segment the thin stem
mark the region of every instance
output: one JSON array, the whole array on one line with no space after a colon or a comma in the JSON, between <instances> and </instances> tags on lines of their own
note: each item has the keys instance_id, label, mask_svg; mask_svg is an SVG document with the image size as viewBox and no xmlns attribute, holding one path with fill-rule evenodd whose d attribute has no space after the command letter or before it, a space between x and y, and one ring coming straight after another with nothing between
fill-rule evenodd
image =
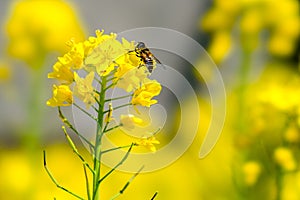
<instances>
[{"instance_id":1,"label":"thin stem","mask_svg":"<svg viewBox=\"0 0 300 200\"><path fill-rule=\"evenodd\" d=\"M104 130L103 128L103 133L105 133L109 124L109 123L108 121L105 125Z\"/></svg>"},{"instance_id":2,"label":"thin stem","mask_svg":"<svg viewBox=\"0 0 300 200\"><path fill-rule=\"evenodd\" d=\"M120 193L118 193L111 198L111 200L113 200L120 196L121 195L122 195L129 185L134 179L141 171L144 167L143 165L134 175L130 178L119 192Z\"/></svg>"},{"instance_id":3,"label":"thin stem","mask_svg":"<svg viewBox=\"0 0 300 200\"><path fill-rule=\"evenodd\" d=\"M129 154L130 153L132 148L134 144L131 144L130 147L120 162L113 167L115 168L113 168L100 179L97 183L96 187L98 188L101 182L106 178L113 172L121 165L122 165L127 158L128 158Z\"/></svg>"},{"instance_id":4,"label":"thin stem","mask_svg":"<svg viewBox=\"0 0 300 200\"><path fill-rule=\"evenodd\" d=\"M103 134L105 132L112 118L112 112L113 110L112 105L113 104L109 103L109 110L108 108L109 111L106 116L106 120L105 118L106 123L104 129L103 130Z\"/></svg>"},{"instance_id":5,"label":"thin stem","mask_svg":"<svg viewBox=\"0 0 300 200\"><path fill-rule=\"evenodd\" d=\"M130 94L128 95L122 96L114 98L108 99L105 100L105 102L116 100L122 99L125 98L130 97L134 94Z\"/></svg>"},{"instance_id":6,"label":"thin stem","mask_svg":"<svg viewBox=\"0 0 300 200\"><path fill-rule=\"evenodd\" d=\"M114 77L107 79L108 82L113 80L117 78L118 77Z\"/></svg>"},{"instance_id":7,"label":"thin stem","mask_svg":"<svg viewBox=\"0 0 300 200\"><path fill-rule=\"evenodd\" d=\"M102 86L102 84L101 80L100 80L95 77L94 79Z\"/></svg>"},{"instance_id":8,"label":"thin stem","mask_svg":"<svg viewBox=\"0 0 300 200\"><path fill-rule=\"evenodd\" d=\"M95 97L94 98L98 105L100 105L100 101ZM97 109L98 112L97 113L100 111L98 110ZM100 93L99 94L100 96Z\"/></svg>"},{"instance_id":9,"label":"thin stem","mask_svg":"<svg viewBox=\"0 0 300 200\"><path fill-rule=\"evenodd\" d=\"M105 92L106 91L112 87L113 87L118 83L114 82L116 83L113 83L105 88Z\"/></svg>"},{"instance_id":10,"label":"thin stem","mask_svg":"<svg viewBox=\"0 0 300 200\"><path fill-rule=\"evenodd\" d=\"M283 183L283 174L281 170L282 169L277 168L276 171L276 177L275 175L276 181L276 190L277 188L276 195L276 200L281 200L282 193Z\"/></svg>"},{"instance_id":11,"label":"thin stem","mask_svg":"<svg viewBox=\"0 0 300 200\"><path fill-rule=\"evenodd\" d=\"M54 178L52 174L49 170L46 163L46 153L44 149L43 154L43 161L44 167L48 175L52 181L58 188L63 190L73 196L79 199L83 200L85 199L76 194L70 191L64 187L63 187L59 184L58 183L55 178Z\"/></svg>"},{"instance_id":12,"label":"thin stem","mask_svg":"<svg viewBox=\"0 0 300 200\"><path fill-rule=\"evenodd\" d=\"M89 200L91 200L90 191L89 186L89 182L86 169L86 165L83 165L85 178L86 182L87 195L88 199Z\"/></svg>"},{"instance_id":13,"label":"thin stem","mask_svg":"<svg viewBox=\"0 0 300 200\"><path fill-rule=\"evenodd\" d=\"M86 167L88 167L88 169L94 174L95 172L94 171L85 160L83 157L78 151L74 143L71 138L68 134L65 128L66 127L62 127L64 133L67 140L68 140L69 144L71 147L73 151L79 158Z\"/></svg>"},{"instance_id":14,"label":"thin stem","mask_svg":"<svg viewBox=\"0 0 300 200\"><path fill-rule=\"evenodd\" d=\"M84 113L94 120L97 121L97 119L92 115L85 110L75 103L72 104L76 106L74 107L76 107Z\"/></svg>"},{"instance_id":15,"label":"thin stem","mask_svg":"<svg viewBox=\"0 0 300 200\"><path fill-rule=\"evenodd\" d=\"M89 141L81 134L77 131L78 130L73 127L73 126L63 114L59 106L58 109L59 116L64 124L69 127L72 131L74 131L76 135L82 139L92 148L94 148L94 145Z\"/></svg>"},{"instance_id":16,"label":"thin stem","mask_svg":"<svg viewBox=\"0 0 300 200\"><path fill-rule=\"evenodd\" d=\"M154 200L158 193L159 192L155 192L155 193L151 199L152 200Z\"/></svg>"},{"instance_id":17,"label":"thin stem","mask_svg":"<svg viewBox=\"0 0 300 200\"><path fill-rule=\"evenodd\" d=\"M116 110L120 108L132 105L132 103L128 103L128 104L121 105L114 108L114 110ZM104 114L110 111L108 110L107 110L103 112Z\"/></svg>"},{"instance_id":18,"label":"thin stem","mask_svg":"<svg viewBox=\"0 0 300 200\"><path fill-rule=\"evenodd\" d=\"M122 125L117 125L113 127L106 130L105 128L104 133L108 132L121 126Z\"/></svg>"},{"instance_id":19,"label":"thin stem","mask_svg":"<svg viewBox=\"0 0 300 200\"><path fill-rule=\"evenodd\" d=\"M120 149L127 148L131 146L132 145L125 145L127 146L122 146L109 149L105 150L101 152L103 154L113 151ZM134 145L135 145L135 144L134 143Z\"/></svg>"},{"instance_id":20,"label":"thin stem","mask_svg":"<svg viewBox=\"0 0 300 200\"><path fill-rule=\"evenodd\" d=\"M91 106L98 114L98 109L93 105Z\"/></svg>"}]
</instances>

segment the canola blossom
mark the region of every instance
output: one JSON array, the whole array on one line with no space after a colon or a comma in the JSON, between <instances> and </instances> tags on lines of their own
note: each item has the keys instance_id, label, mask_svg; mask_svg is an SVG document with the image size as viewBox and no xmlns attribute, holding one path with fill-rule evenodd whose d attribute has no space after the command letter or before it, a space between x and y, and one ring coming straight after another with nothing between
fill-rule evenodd
<instances>
[{"instance_id":1,"label":"canola blossom","mask_svg":"<svg viewBox=\"0 0 300 200\"><path fill-rule=\"evenodd\" d=\"M149 106L158 102L152 98L159 94L161 90L161 86L157 81L148 79L149 72L147 70L145 66L140 65L140 59L135 55L127 53L134 48L134 43L130 42L123 38L121 43L116 38L116 34L105 35L102 31L96 30L96 37L91 37L87 40L80 43L76 43L72 40L67 43L70 45L70 51L61 57L59 57L57 62L53 66L53 71L48 74L48 78L53 78L58 80L63 85L67 85L73 88L73 95L79 98L88 106L94 105L96 101L97 92L92 85L93 81L97 81L102 78L112 78L112 87L118 87L123 89L127 92L133 91L132 105L136 105ZM84 78L79 77L77 71L82 70L89 74ZM49 100L46 104L54 107L59 105Z\"/></svg>"},{"instance_id":2,"label":"canola blossom","mask_svg":"<svg viewBox=\"0 0 300 200\"><path fill-rule=\"evenodd\" d=\"M92 168L85 160L78 151L75 144L68 134L67 130L63 125L63 131L70 146L83 163L85 172L86 182L92 186L91 192L87 185L87 193L88 199L99 199L100 193L99 191L100 183L105 179L120 165L126 160L133 146L142 146L152 152L156 151L156 146L160 142L154 138L154 132L149 138L138 138L138 141L132 141L131 145L120 146L116 148L102 150L102 138L109 132L117 128L121 127L129 131L133 130L137 126L142 126L146 123L140 118L130 113L120 115L120 121L116 122L114 114L114 110L133 105L137 112L136 106L142 106L149 107L158 102L154 98L160 94L162 87L158 81L150 79L150 73L146 65L133 49L136 48L134 42L130 42L123 38L119 41L116 34L104 34L104 31L96 30L96 36L92 36L82 42L77 42L70 40L67 44L70 49L67 53L59 57L53 67L53 71L48 74L48 78L54 79L58 82L53 87L53 96L47 101L47 105L53 107L58 107L59 116L64 124L88 144L93 154L93 163ZM95 134L95 138L92 142L87 138L74 127L64 115L60 107L73 105L93 120L95 120L97 125ZM106 174L102 175L100 170L102 154L122 148L127 148L127 153L111 171ZM127 95L107 98L108 92L116 88L120 88L126 91ZM44 151L44 166L48 174L53 182L58 185L47 166L46 159L46 154ZM85 199L60 185L59 187L65 191L78 199ZM128 99L128 103L120 105L115 105L115 100L124 99ZM86 173L87 168L91 172L93 179L90 184ZM80 107L76 100L83 102L87 108ZM88 111L92 109L98 114L94 116ZM116 194L116 196L120 195L121 193Z\"/></svg>"}]
</instances>

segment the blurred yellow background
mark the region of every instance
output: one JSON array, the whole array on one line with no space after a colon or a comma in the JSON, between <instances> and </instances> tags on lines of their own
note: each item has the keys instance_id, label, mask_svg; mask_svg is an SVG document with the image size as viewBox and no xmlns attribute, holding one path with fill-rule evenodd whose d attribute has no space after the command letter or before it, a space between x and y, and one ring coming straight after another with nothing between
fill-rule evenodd
<instances>
[{"instance_id":1,"label":"blurred yellow background","mask_svg":"<svg viewBox=\"0 0 300 200\"><path fill-rule=\"evenodd\" d=\"M51 82L46 78L57 58L67 51L66 41L73 37L77 41L81 41L93 34L96 29L103 29L107 32L121 32L132 28L148 26L170 28L181 32L198 41L207 51L219 68L224 80L227 96L227 113L225 125L220 138L212 152L203 159L198 159L199 149L209 125L212 107L209 99L200 93L198 97L201 113L198 133L193 143L185 153L173 164L158 171L138 175L119 199L150 199L157 190L157 199L189 199L194 200L205 199L274 199L295 200L300 199L300 110L299 37L300 31L299 2L295 0L244 0L182 1L178 0L158 1L139 1L135 0L117 1L101 1L25 0L21 1L0 1L1 20L0 48L0 200L14 200L75 199L54 186L43 167L42 151L46 148L48 165L58 182L84 196L85 192L85 184L81 162L72 152L64 138L56 110L46 107L46 100L51 96ZM120 172L116 172L108 178L101 187L101 199L108 199L120 190L132 174ZM195 90L205 92L205 84L200 76L187 68L187 80L193 80ZM189 130L189 119L176 119L175 125L169 123L169 131L176 129L178 120L182 120L187 134L194 130ZM181 109L189 110L193 119L193 110L190 97L186 94L186 99ZM80 141L75 140L80 150L87 158L91 157ZM173 132L164 137L163 145L172 138ZM178 105L174 104L172 108L179 118ZM199 67L204 67L199 59ZM67 110L68 114L71 118L71 110ZM161 101L173 101L166 98Z\"/></svg>"}]
</instances>

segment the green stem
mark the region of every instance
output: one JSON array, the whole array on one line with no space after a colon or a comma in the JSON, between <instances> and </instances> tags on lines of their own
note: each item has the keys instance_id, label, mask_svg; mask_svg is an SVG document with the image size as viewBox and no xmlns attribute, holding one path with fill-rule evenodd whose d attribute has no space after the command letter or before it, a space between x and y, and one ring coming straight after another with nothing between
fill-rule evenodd
<instances>
[{"instance_id":1,"label":"green stem","mask_svg":"<svg viewBox=\"0 0 300 200\"><path fill-rule=\"evenodd\" d=\"M103 128L104 110L105 98L106 86L107 80L106 82L106 77L103 77L102 81L100 94L99 97L99 101L98 105L99 105L98 111L97 126L96 138L94 152L94 170L95 174L93 176L93 196L92 200L99 200L100 198L99 185L100 176L101 156L101 145L103 133Z\"/></svg>"},{"instance_id":2,"label":"green stem","mask_svg":"<svg viewBox=\"0 0 300 200\"><path fill-rule=\"evenodd\" d=\"M97 121L97 119L92 115L88 112L75 103L72 104L84 113L94 120Z\"/></svg>"},{"instance_id":3,"label":"green stem","mask_svg":"<svg viewBox=\"0 0 300 200\"><path fill-rule=\"evenodd\" d=\"M43 117L42 116L42 106L41 102L43 101L42 98L44 90L43 91L44 81L44 73L45 69L43 66L44 61L44 57L42 55L41 58L31 65L31 71L30 84L30 88L28 96L29 97L28 102L27 109L28 107L27 113L27 117L25 118L29 121L27 121L24 129L25 132L24 137L22 140L29 151L34 151L38 146L42 130Z\"/></svg>"},{"instance_id":4,"label":"green stem","mask_svg":"<svg viewBox=\"0 0 300 200\"><path fill-rule=\"evenodd\" d=\"M93 169L90 166L85 160L83 157L78 151L74 143L71 138L68 134L65 127L62 127L64 133L66 138L67 139L69 144L73 151L79 158L86 167L88 167L89 170L93 173L94 173Z\"/></svg>"},{"instance_id":5,"label":"green stem","mask_svg":"<svg viewBox=\"0 0 300 200\"><path fill-rule=\"evenodd\" d=\"M77 131L78 130L74 128L74 127L63 114L59 106L58 108L59 116L64 124L68 126L69 128L75 132L77 136L84 140L89 146L90 148L94 148L94 145L89 141L80 133Z\"/></svg>"},{"instance_id":6,"label":"green stem","mask_svg":"<svg viewBox=\"0 0 300 200\"><path fill-rule=\"evenodd\" d=\"M276 192L277 192L276 196L276 200L281 200L282 191L283 185L283 174L281 170L281 169L278 168L276 171L276 190L277 188Z\"/></svg>"},{"instance_id":7,"label":"green stem","mask_svg":"<svg viewBox=\"0 0 300 200\"><path fill-rule=\"evenodd\" d=\"M86 187L88 200L91 200L90 191L89 185L89 181L86 169L86 167L87 166L83 165L85 178L86 182Z\"/></svg>"},{"instance_id":8,"label":"green stem","mask_svg":"<svg viewBox=\"0 0 300 200\"><path fill-rule=\"evenodd\" d=\"M122 96L114 98L108 99L105 100L105 102L116 100L122 99L125 98L130 97L134 94L130 94L128 95Z\"/></svg>"},{"instance_id":9,"label":"green stem","mask_svg":"<svg viewBox=\"0 0 300 200\"><path fill-rule=\"evenodd\" d=\"M248 81L249 73L251 65L250 60L251 62L251 53L247 51L244 51L243 54L243 61L239 74L238 93L238 105L239 109L237 122L238 124L238 129L240 133L244 133L244 132L246 128L246 104L245 106L246 98L246 93Z\"/></svg>"},{"instance_id":10,"label":"green stem","mask_svg":"<svg viewBox=\"0 0 300 200\"><path fill-rule=\"evenodd\" d=\"M111 83L110 85L105 88L105 90L111 89L110 88L115 86L117 83Z\"/></svg>"},{"instance_id":11,"label":"green stem","mask_svg":"<svg viewBox=\"0 0 300 200\"><path fill-rule=\"evenodd\" d=\"M105 133L117 128L121 126L122 125L117 125L113 127L108 129L105 128L103 132Z\"/></svg>"},{"instance_id":12,"label":"green stem","mask_svg":"<svg viewBox=\"0 0 300 200\"><path fill-rule=\"evenodd\" d=\"M73 196L81 200L83 200L85 199L67 189L59 184L58 183L55 178L54 178L52 174L48 168L46 162L46 153L47 152L43 151L43 159L44 167L47 173L54 184L59 188L63 190Z\"/></svg>"},{"instance_id":13,"label":"green stem","mask_svg":"<svg viewBox=\"0 0 300 200\"><path fill-rule=\"evenodd\" d=\"M128 104L121 105L114 108L114 110L116 110L120 108L132 105L132 103L128 103ZM110 111L108 110L107 110L102 113L104 114L108 112Z\"/></svg>"},{"instance_id":14,"label":"green stem","mask_svg":"<svg viewBox=\"0 0 300 200\"><path fill-rule=\"evenodd\" d=\"M97 188L98 188L101 182L106 178L120 166L121 166L128 157L134 144L132 143L128 150L120 162L117 164L107 173L99 180L98 181Z\"/></svg>"},{"instance_id":15,"label":"green stem","mask_svg":"<svg viewBox=\"0 0 300 200\"><path fill-rule=\"evenodd\" d=\"M132 145L124 145L126 146L121 146L109 149L105 150L101 152L103 154L113 151L120 149L127 148L131 146Z\"/></svg>"},{"instance_id":16,"label":"green stem","mask_svg":"<svg viewBox=\"0 0 300 200\"><path fill-rule=\"evenodd\" d=\"M118 193L111 198L111 200L114 200L115 199L124 193L124 192L128 187L130 184L134 179L141 171L144 167L143 165L134 175L130 178L119 192L120 193Z\"/></svg>"}]
</instances>

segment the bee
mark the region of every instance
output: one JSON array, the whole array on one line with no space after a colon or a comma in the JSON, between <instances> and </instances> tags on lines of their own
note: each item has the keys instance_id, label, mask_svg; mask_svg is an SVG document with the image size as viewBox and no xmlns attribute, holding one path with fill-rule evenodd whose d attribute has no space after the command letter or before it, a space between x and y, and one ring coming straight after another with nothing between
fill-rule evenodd
<instances>
[{"instance_id":1,"label":"bee","mask_svg":"<svg viewBox=\"0 0 300 200\"><path fill-rule=\"evenodd\" d=\"M135 48L134 52L136 53L137 57L139 57L142 63L145 64L145 65L150 73L152 73L154 67L156 63L161 64L161 63L150 51L143 42L138 42ZM139 67L141 67L140 65Z\"/></svg>"}]
</instances>

